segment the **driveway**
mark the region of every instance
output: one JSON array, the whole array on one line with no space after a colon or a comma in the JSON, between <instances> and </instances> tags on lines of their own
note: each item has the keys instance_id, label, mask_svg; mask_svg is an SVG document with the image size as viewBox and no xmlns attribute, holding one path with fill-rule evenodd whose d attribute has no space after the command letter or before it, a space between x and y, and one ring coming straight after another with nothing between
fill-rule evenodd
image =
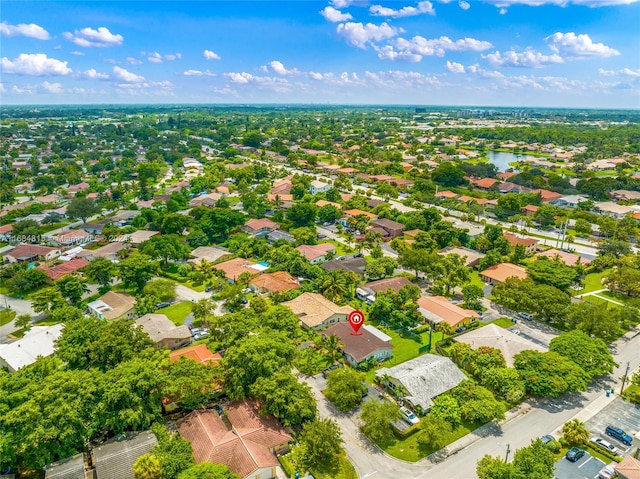
<instances>
[{"instance_id":1,"label":"driveway","mask_svg":"<svg viewBox=\"0 0 640 479\"><path fill-rule=\"evenodd\" d=\"M626 452L640 446L640 405L628 402L617 396L612 402L593 417L585 423L590 432L592 437L600 437L615 445L620 451L622 456ZM627 446L616 439L605 434L605 429L609 424L619 427L634 438L631 446Z\"/></svg>"},{"instance_id":2,"label":"driveway","mask_svg":"<svg viewBox=\"0 0 640 479\"><path fill-rule=\"evenodd\" d=\"M596 477L598 473L605 465L601 460L592 456L588 452L582 458L574 463L570 462L564 457L557 461L555 469L555 478L560 479L592 479Z\"/></svg>"}]
</instances>

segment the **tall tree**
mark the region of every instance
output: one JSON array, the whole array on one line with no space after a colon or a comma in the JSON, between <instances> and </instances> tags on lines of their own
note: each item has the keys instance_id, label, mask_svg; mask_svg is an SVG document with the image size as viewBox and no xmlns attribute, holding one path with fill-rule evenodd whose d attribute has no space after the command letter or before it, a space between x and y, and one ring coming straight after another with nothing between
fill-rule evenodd
<instances>
[{"instance_id":1,"label":"tall tree","mask_svg":"<svg viewBox=\"0 0 640 479\"><path fill-rule=\"evenodd\" d=\"M340 410L346 412L351 410L360 403L366 387L364 384L364 374L361 373L351 368L344 367L335 369L327 374L327 388L325 392L327 398Z\"/></svg>"},{"instance_id":2,"label":"tall tree","mask_svg":"<svg viewBox=\"0 0 640 479\"><path fill-rule=\"evenodd\" d=\"M95 281L102 286L106 286L110 284L116 272L116 267L113 262L105 258L97 258L88 265L83 268L83 271L91 281Z\"/></svg>"},{"instance_id":3,"label":"tall tree","mask_svg":"<svg viewBox=\"0 0 640 479\"><path fill-rule=\"evenodd\" d=\"M544 353L532 350L525 350L515 356L514 361L514 368L520 372L529 393L538 396L549 396L556 397L563 392L585 391L589 377L582 368L570 360L552 351Z\"/></svg>"},{"instance_id":4,"label":"tall tree","mask_svg":"<svg viewBox=\"0 0 640 479\"><path fill-rule=\"evenodd\" d=\"M122 280L126 288L134 288L138 292L142 292L145 285L149 282L156 272L158 267L157 263L149 256L138 252L136 252L119 263L118 270L118 275Z\"/></svg>"},{"instance_id":5,"label":"tall tree","mask_svg":"<svg viewBox=\"0 0 640 479\"><path fill-rule=\"evenodd\" d=\"M361 412L359 417L363 424L361 428L365 435L378 444L383 443L393 438L393 422L400 420L400 415L398 407L394 404L384 401L367 401L362 405Z\"/></svg>"},{"instance_id":6,"label":"tall tree","mask_svg":"<svg viewBox=\"0 0 640 479\"><path fill-rule=\"evenodd\" d=\"M578 419L572 419L564 424L562 428L563 436L568 443L574 445L580 445L585 444L589 441L590 433L586 426L583 422Z\"/></svg>"},{"instance_id":7,"label":"tall tree","mask_svg":"<svg viewBox=\"0 0 640 479\"><path fill-rule=\"evenodd\" d=\"M341 446L343 442L339 428L336 422L327 418L322 418L305 424L299 436L299 442L304 448L303 465L309 468L316 468L324 466L332 460L342 450Z\"/></svg>"},{"instance_id":8,"label":"tall tree","mask_svg":"<svg viewBox=\"0 0 640 479\"><path fill-rule=\"evenodd\" d=\"M75 198L71 200L67 207L66 213L69 217L74 218L82 219L83 223L86 223L86 219L97 213L99 209L93 200L83 197L79 198Z\"/></svg>"},{"instance_id":9,"label":"tall tree","mask_svg":"<svg viewBox=\"0 0 640 479\"><path fill-rule=\"evenodd\" d=\"M601 339L592 337L580 330L572 330L574 331L565 332L551 340L549 349L571 360L580 366L589 377L591 379L596 376L601 376L612 373L614 368L617 364L606 344Z\"/></svg>"},{"instance_id":10,"label":"tall tree","mask_svg":"<svg viewBox=\"0 0 640 479\"><path fill-rule=\"evenodd\" d=\"M316 418L316 402L309 386L298 381L297 377L287 371L280 371L269 377L259 377L251 387L252 395L264 401L263 411L278 418L286 426L298 425Z\"/></svg>"},{"instance_id":11,"label":"tall tree","mask_svg":"<svg viewBox=\"0 0 640 479\"><path fill-rule=\"evenodd\" d=\"M144 454L137 458L133 466L134 479L160 479L161 475L161 467L158 458L152 454Z\"/></svg>"}]
</instances>

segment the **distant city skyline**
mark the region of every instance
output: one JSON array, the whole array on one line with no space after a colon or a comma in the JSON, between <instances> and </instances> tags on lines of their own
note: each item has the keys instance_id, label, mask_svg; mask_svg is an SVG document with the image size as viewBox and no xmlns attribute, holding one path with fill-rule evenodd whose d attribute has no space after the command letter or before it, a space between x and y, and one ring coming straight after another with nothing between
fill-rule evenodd
<instances>
[{"instance_id":1,"label":"distant city skyline","mask_svg":"<svg viewBox=\"0 0 640 479\"><path fill-rule=\"evenodd\" d=\"M522 108L640 108L640 0L504 0L362 1L358 0L304 1L167 1L163 2L91 1L44 2L3 0L0 28L2 37L0 94L1 104L72 104L223 103L420 105L474 107L490 106Z\"/></svg>"}]
</instances>

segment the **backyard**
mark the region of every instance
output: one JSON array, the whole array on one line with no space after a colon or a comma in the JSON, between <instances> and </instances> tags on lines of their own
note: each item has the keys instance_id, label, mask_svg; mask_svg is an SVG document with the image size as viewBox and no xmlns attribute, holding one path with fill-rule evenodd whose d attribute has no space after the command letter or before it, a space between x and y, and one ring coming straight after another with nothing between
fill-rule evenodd
<instances>
[{"instance_id":1,"label":"backyard","mask_svg":"<svg viewBox=\"0 0 640 479\"><path fill-rule=\"evenodd\" d=\"M185 318L191 313L192 309L192 303L189 301L182 302L176 303L164 308L160 309L155 312L158 314L164 314L177 326L184 324Z\"/></svg>"}]
</instances>

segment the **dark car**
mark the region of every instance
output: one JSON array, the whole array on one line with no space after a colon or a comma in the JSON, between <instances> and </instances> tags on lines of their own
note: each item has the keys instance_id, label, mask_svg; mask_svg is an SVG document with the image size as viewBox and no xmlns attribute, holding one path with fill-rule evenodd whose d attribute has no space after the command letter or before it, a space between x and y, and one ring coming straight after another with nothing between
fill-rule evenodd
<instances>
[{"instance_id":1,"label":"dark car","mask_svg":"<svg viewBox=\"0 0 640 479\"><path fill-rule=\"evenodd\" d=\"M565 457L571 462L575 462L582 458L585 454L585 450L575 447L573 447L567 452Z\"/></svg>"},{"instance_id":2,"label":"dark car","mask_svg":"<svg viewBox=\"0 0 640 479\"><path fill-rule=\"evenodd\" d=\"M549 435L544 435L546 436L542 436L540 439L543 444L547 444L550 442L555 440L555 438L553 436Z\"/></svg>"},{"instance_id":3,"label":"dark car","mask_svg":"<svg viewBox=\"0 0 640 479\"><path fill-rule=\"evenodd\" d=\"M608 436L612 437L627 445L631 445L633 438L623 430L620 428L610 425L606 428L605 432Z\"/></svg>"},{"instance_id":4,"label":"dark car","mask_svg":"<svg viewBox=\"0 0 640 479\"><path fill-rule=\"evenodd\" d=\"M322 371L322 377L326 379L328 373L335 369L342 367L342 364L338 363L339 364L334 364L328 368Z\"/></svg>"},{"instance_id":5,"label":"dark car","mask_svg":"<svg viewBox=\"0 0 640 479\"><path fill-rule=\"evenodd\" d=\"M171 305L171 303L169 302L161 302L157 304L156 303L156 308L159 309L167 307Z\"/></svg>"}]
</instances>

